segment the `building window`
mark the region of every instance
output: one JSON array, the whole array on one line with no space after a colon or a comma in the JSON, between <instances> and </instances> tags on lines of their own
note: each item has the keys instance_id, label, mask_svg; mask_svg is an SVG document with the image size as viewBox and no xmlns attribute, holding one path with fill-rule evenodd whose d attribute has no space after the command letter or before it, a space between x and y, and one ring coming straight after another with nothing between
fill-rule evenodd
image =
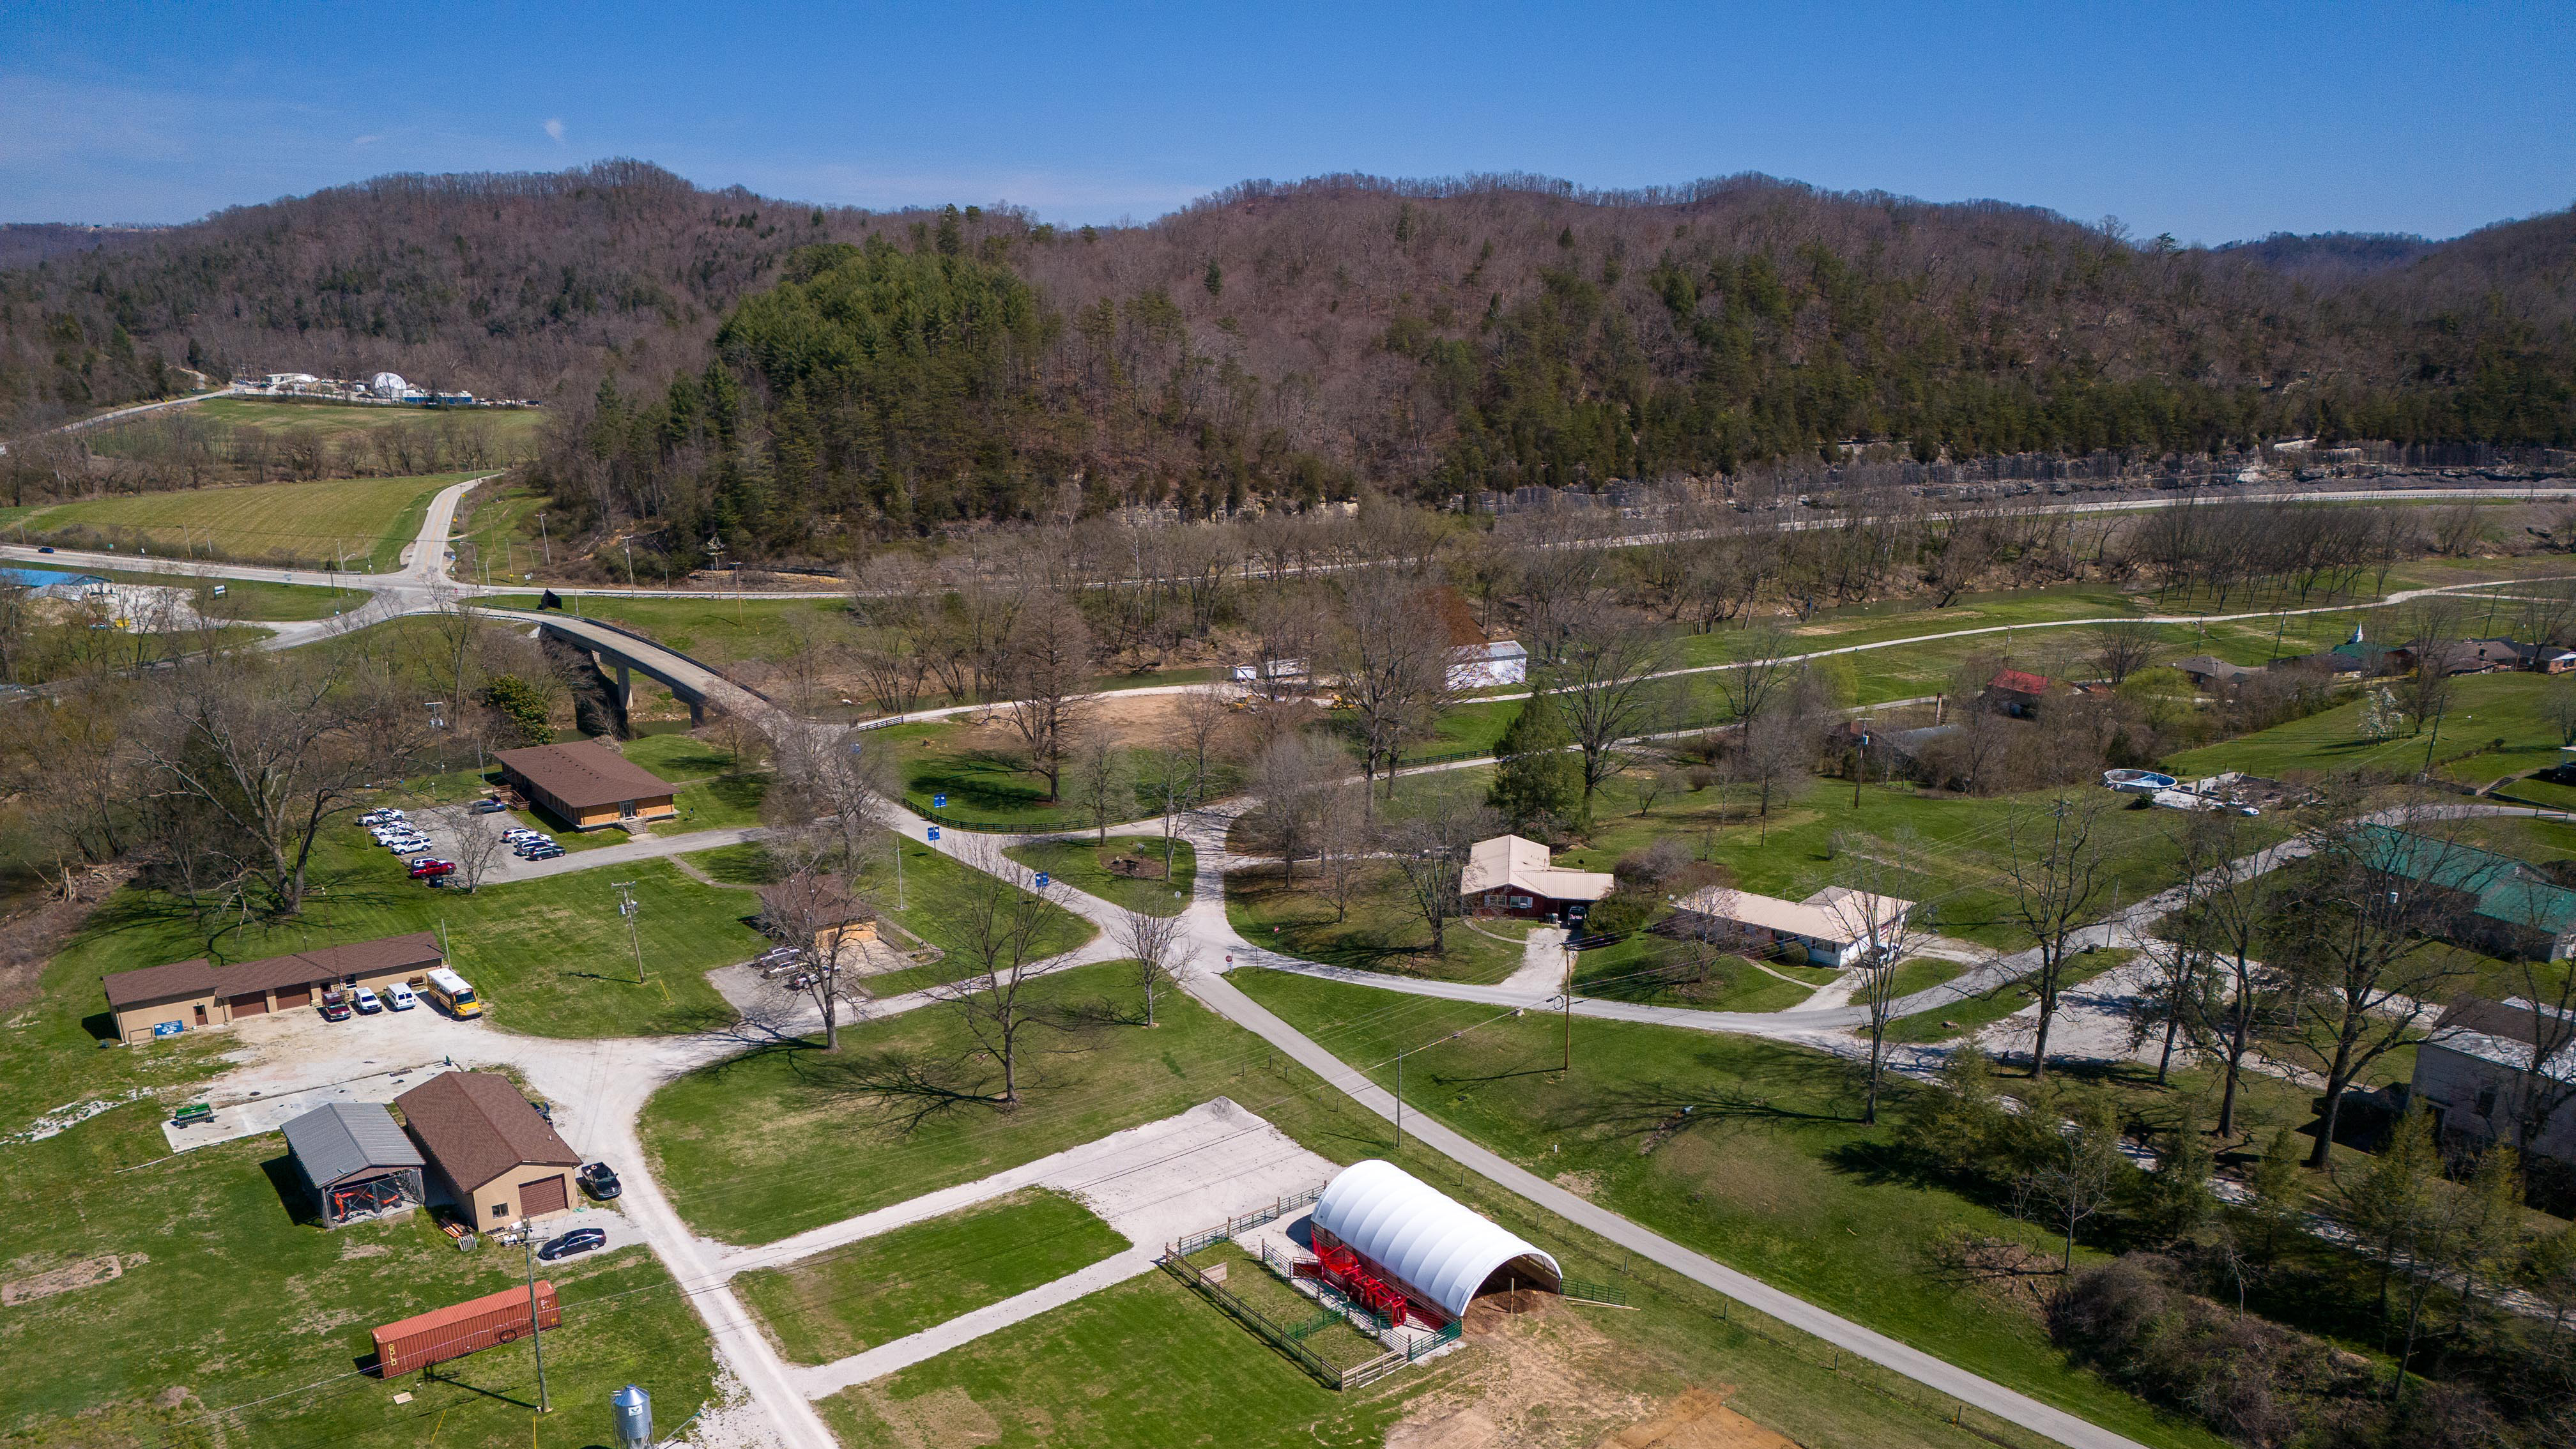
<instances>
[{"instance_id":1,"label":"building window","mask_svg":"<svg viewBox=\"0 0 2576 1449\"><path fill-rule=\"evenodd\" d=\"M2497 1102L2497 1092L2492 1088L2485 1088L2480 1090L2477 1096L2475 1109L2479 1116L2492 1119Z\"/></svg>"},{"instance_id":2,"label":"building window","mask_svg":"<svg viewBox=\"0 0 2576 1449\"><path fill-rule=\"evenodd\" d=\"M508 1208L506 1203L497 1203L492 1206L491 1215L496 1219L506 1217Z\"/></svg>"},{"instance_id":3,"label":"building window","mask_svg":"<svg viewBox=\"0 0 2576 1449\"><path fill-rule=\"evenodd\" d=\"M1528 909L1533 903L1531 896L1515 895L1510 898L1510 906L1515 909Z\"/></svg>"}]
</instances>

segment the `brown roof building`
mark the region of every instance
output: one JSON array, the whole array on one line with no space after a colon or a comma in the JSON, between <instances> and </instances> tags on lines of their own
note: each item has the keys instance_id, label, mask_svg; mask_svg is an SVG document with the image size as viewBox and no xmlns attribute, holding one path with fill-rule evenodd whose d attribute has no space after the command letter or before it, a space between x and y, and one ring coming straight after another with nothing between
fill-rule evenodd
<instances>
[{"instance_id":1,"label":"brown roof building","mask_svg":"<svg viewBox=\"0 0 2576 1449\"><path fill-rule=\"evenodd\" d=\"M626 759L605 739L501 751L498 756L506 783L571 827L586 830L627 822L669 818L677 814L673 785Z\"/></svg>"},{"instance_id":2,"label":"brown roof building","mask_svg":"<svg viewBox=\"0 0 2576 1449\"><path fill-rule=\"evenodd\" d=\"M445 964L435 933L419 932L216 967L202 958L106 975L102 981L119 1038L131 1043L199 1028L225 1026L243 1017L312 1005L315 989L333 984L377 987L418 975Z\"/></svg>"},{"instance_id":3,"label":"brown roof building","mask_svg":"<svg viewBox=\"0 0 2576 1449\"><path fill-rule=\"evenodd\" d=\"M478 1228L565 1211L571 1202L570 1173L582 1160L507 1078L488 1073L455 1071L436 1076L394 1099L411 1133L458 1208Z\"/></svg>"}]
</instances>

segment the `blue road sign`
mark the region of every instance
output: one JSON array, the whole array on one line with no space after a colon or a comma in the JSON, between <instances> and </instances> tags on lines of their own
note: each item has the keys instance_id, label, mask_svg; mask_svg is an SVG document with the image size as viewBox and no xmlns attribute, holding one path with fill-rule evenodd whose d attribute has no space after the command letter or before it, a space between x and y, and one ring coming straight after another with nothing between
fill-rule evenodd
<instances>
[{"instance_id":1,"label":"blue road sign","mask_svg":"<svg viewBox=\"0 0 2576 1449\"><path fill-rule=\"evenodd\" d=\"M927 840L934 842L939 840L941 835L940 826L932 825L927 828Z\"/></svg>"},{"instance_id":2,"label":"blue road sign","mask_svg":"<svg viewBox=\"0 0 2576 1449\"><path fill-rule=\"evenodd\" d=\"M947 796L943 794L935 794L933 798L934 809L945 810L947 803Z\"/></svg>"},{"instance_id":3,"label":"blue road sign","mask_svg":"<svg viewBox=\"0 0 2576 1449\"><path fill-rule=\"evenodd\" d=\"M1051 876L1048 872L1040 871L1035 874L1035 884L1038 889L1045 889L1050 883Z\"/></svg>"}]
</instances>

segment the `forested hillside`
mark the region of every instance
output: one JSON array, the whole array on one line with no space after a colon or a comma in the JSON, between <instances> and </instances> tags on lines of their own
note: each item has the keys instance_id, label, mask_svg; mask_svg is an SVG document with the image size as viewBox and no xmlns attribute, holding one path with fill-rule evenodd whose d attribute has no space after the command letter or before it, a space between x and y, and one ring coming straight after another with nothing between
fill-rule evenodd
<instances>
[{"instance_id":1,"label":"forested hillside","mask_svg":"<svg viewBox=\"0 0 2576 1449\"><path fill-rule=\"evenodd\" d=\"M1373 486L1423 494L1717 473L1865 441L1932 458L2033 451L2200 452L2265 436L2576 445L2576 214L2557 213L2434 245L2407 238L2282 238L2221 250L2184 248L2001 203L1937 205L1745 177L1650 193L1592 194L1536 179L1397 184L1355 177L1239 186L1143 227L1056 229L1010 209L874 214L700 190L649 165L614 163L555 176L388 177L0 271L0 426L15 430L156 391L171 364L356 374L388 367L439 386L544 398L556 411L542 476L567 507L679 549L721 532L739 549L789 551L836 530L884 532L1136 500L1218 509L1255 494L1311 499Z\"/></svg>"}]
</instances>

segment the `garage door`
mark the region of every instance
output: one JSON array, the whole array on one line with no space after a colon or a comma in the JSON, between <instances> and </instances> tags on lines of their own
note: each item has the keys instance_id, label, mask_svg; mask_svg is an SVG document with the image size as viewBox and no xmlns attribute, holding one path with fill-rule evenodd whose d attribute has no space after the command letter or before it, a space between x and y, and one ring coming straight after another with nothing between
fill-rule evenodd
<instances>
[{"instance_id":1,"label":"garage door","mask_svg":"<svg viewBox=\"0 0 2576 1449\"><path fill-rule=\"evenodd\" d=\"M279 989L276 994L276 1002L280 1009L309 1006L313 1000L310 985Z\"/></svg>"},{"instance_id":2,"label":"garage door","mask_svg":"<svg viewBox=\"0 0 2576 1449\"><path fill-rule=\"evenodd\" d=\"M236 1018L267 1013L269 1009L266 993L248 993L230 998L228 1003L232 1015Z\"/></svg>"},{"instance_id":3,"label":"garage door","mask_svg":"<svg viewBox=\"0 0 2576 1449\"><path fill-rule=\"evenodd\" d=\"M522 1215L532 1217L565 1210L568 1204L566 1177L559 1174L550 1178L519 1184L519 1191Z\"/></svg>"}]
</instances>

